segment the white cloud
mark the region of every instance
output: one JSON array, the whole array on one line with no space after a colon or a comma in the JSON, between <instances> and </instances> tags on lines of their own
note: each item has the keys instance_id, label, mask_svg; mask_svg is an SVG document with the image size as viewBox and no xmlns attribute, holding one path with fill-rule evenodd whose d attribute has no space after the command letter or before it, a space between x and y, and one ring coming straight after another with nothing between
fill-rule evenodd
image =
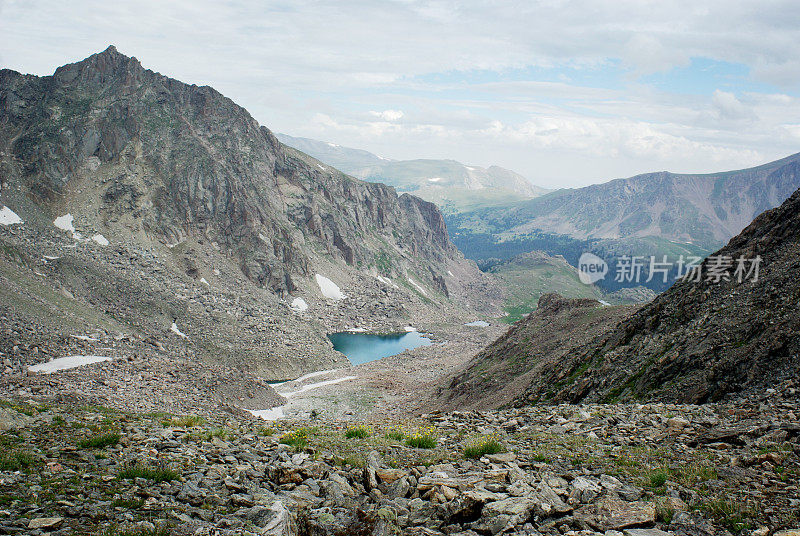
<instances>
[{"instance_id":1,"label":"white cloud","mask_svg":"<svg viewBox=\"0 0 800 536\"><path fill-rule=\"evenodd\" d=\"M88 0L0 1L0 66L46 75L63 63L79 60L114 43L121 52L138 57L146 67L190 83L209 84L242 105L270 129L360 147L394 158L447 157L483 164L501 164L548 184L578 184L660 168L684 171L706 171L783 156L798 149L800 59L798 55L800 3L784 0L635 2L542 0L485 2L444 0L399 0L383 2L356 0L295 0L288 2L185 0L147 0L104 3ZM743 73L728 84L708 84L699 72L685 82L690 87L672 92L642 83L648 72L670 79L671 68L688 66L694 57L741 66ZM546 80L537 78L537 71L550 68L563 71ZM505 78L494 74L533 73Z\"/></svg>"},{"instance_id":2,"label":"white cloud","mask_svg":"<svg viewBox=\"0 0 800 536\"><path fill-rule=\"evenodd\" d=\"M624 48L624 59L640 73L650 73L668 70L675 67L688 65L690 59L685 50L668 46L656 36L644 33L635 33L630 38Z\"/></svg>"},{"instance_id":3,"label":"white cloud","mask_svg":"<svg viewBox=\"0 0 800 536\"><path fill-rule=\"evenodd\" d=\"M715 109L716 113L720 120L731 120L735 121L742 120L750 120L755 119L754 113L749 108L745 107L742 103L733 93L722 91L718 89L713 93L712 103Z\"/></svg>"},{"instance_id":4,"label":"white cloud","mask_svg":"<svg viewBox=\"0 0 800 536\"><path fill-rule=\"evenodd\" d=\"M392 122L397 121L403 117L403 112L398 110L389 110L391 109L380 112L374 111L369 111L372 116L378 117L386 121Z\"/></svg>"}]
</instances>

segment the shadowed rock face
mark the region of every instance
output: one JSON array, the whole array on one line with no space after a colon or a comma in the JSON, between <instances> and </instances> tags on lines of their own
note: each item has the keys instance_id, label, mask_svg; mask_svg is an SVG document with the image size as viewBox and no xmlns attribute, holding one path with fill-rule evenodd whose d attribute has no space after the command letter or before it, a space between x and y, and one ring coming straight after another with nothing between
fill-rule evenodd
<instances>
[{"instance_id":1,"label":"shadowed rock face","mask_svg":"<svg viewBox=\"0 0 800 536\"><path fill-rule=\"evenodd\" d=\"M39 77L0 70L0 188L20 187L22 194L46 209L62 204L72 185L89 177L95 179L103 202L98 212L106 221L123 214L133 215L140 231L172 244L188 236L201 236L224 247L239 259L240 268L249 279L282 295L295 290L294 277L310 275L313 251L326 253L355 267L375 263L375 247L365 237L381 240L396 263L411 263L420 277L447 260L464 261L450 241L441 215L434 205L408 195L398 196L390 186L360 182L283 145L239 106L210 87L188 85L143 68L138 61L109 48L103 52L58 69L53 76ZM432 276L428 282L436 289L442 285Z\"/></svg>"}]
</instances>

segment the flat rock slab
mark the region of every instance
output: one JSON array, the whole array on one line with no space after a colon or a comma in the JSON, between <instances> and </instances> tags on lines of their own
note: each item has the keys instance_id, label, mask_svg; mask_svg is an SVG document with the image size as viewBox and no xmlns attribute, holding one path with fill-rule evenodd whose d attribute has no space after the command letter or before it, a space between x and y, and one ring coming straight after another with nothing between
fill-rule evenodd
<instances>
[{"instance_id":1,"label":"flat rock slab","mask_svg":"<svg viewBox=\"0 0 800 536\"><path fill-rule=\"evenodd\" d=\"M637 527L655 523L656 512L653 504L639 501L635 502L626 502L616 496L611 495L602 499L598 503L581 508L575 512L575 516L595 528L601 530L620 530L631 527Z\"/></svg>"},{"instance_id":2,"label":"flat rock slab","mask_svg":"<svg viewBox=\"0 0 800 536\"><path fill-rule=\"evenodd\" d=\"M651 528L647 528L643 529L625 529L624 532L625 536L674 536L674 533L670 532L663 531L659 529Z\"/></svg>"},{"instance_id":3,"label":"flat rock slab","mask_svg":"<svg viewBox=\"0 0 800 536\"><path fill-rule=\"evenodd\" d=\"M30 529L45 529L56 528L60 526L63 522L63 518L59 517L47 517L45 518L35 518L30 520L28 527Z\"/></svg>"},{"instance_id":4,"label":"flat rock slab","mask_svg":"<svg viewBox=\"0 0 800 536\"><path fill-rule=\"evenodd\" d=\"M480 473L466 474L456 477L452 477L435 475L425 475L419 479L418 488L421 491L426 491L437 486L444 486L463 491L475 487L477 484L485 482L505 482L508 475L508 470L501 470L499 471L488 471Z\"/></svg>"},{"instance_id":5,"label":"flat rock slab","mask_svg":"<svg viewBox=\"0 0 800 536\"><path fill-rule=\"evenodd\" d=\"M515 461L517 457L515 453L511 452L505 452L507 453L490 454L485 456L490 462L499 464L504 463L509 463Z\"/></svg>"}]
</instances>

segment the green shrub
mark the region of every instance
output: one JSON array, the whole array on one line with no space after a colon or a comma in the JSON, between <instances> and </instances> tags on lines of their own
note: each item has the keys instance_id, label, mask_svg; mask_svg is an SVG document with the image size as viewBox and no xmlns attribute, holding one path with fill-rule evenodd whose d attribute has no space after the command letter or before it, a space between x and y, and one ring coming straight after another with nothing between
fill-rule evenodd
<instances>
[{"instance_id":1,"label":"green shrub","mask_svg":"<svg viewBox=\"0 0 800 536\"><path fill-rule=\"evenodd\" d=\"M80 441L78 445L82 448L103 448L107 446L117 445L121 437L119 433L114 432L112 433L105 433L88 438Z\"/></svg>"},{"instance_id":2,"label":"green shrub","mask_svg":"<svg viewBox=\"0 0 800 536\"><path fill-rule=\"evenodd\" d=\"M715 498L708 501L701 505L701 509L705 511L715 518L724 526L732 532L737 533L751 528L752 524L751 519L757 517L757 512L755 508L735 500L730 501L722 498Z\"/></svg>"},{"instance_id":3,"label":"green shrub","mask_svg":"<svg viewBox=\"0 0 800 536\"><path fill-rule=\"evenodd\" d=\"M186 416L174 417L162 421L162 425L165 427L193 427L202 425L206 422L204 418L194 415L184 415Z\"/></svg>"},{"instance_id":4,"label":"green shrub","mask_svg":"<svg viewBox=\"0 0 800 536\"><path fill-rule=\"evenodd\" d=\"M369 437L371 435L371 431L368 426L361 425L356 426L349 426L345 432L345 437L348 438L361 438L361 439Z\"/></svg>"},{"instance_id":5,"label":"green shrub","mask_svg":"<svg viewBox=\"0 0 800 536\"><path fill-rule=\"evenodd\" d=\"M493 436L489 436L470 441L464 448L464 456L467 458L479 458L488 454L497 454L505 451L505 449L501 443Z\"/></svg>"},{"instance_id":6,"label":"green shrub","mask_svg":"<svg viewBox=\"0 0 800 536\"><path fill-rule=\"evenodd\" d=\"M120 498L112 500L111 507L116 507L128 509L139 509L144 505L144 501L141 499L135 499Z\"/></svg>"},{"instance_id":7,"label":"green shrub","mask_svg":"<svg viewBox=\"0 0 800 536\"><path fill-rule=\"evenodd\" d=\"M407 437L405 442L408 447L430 449L437 447L437 438L427 431L422 433L418 433Z\"/></svg>"},{"instance_id":8,"label":"green shrub","mask_svg":"<svg viewBox=\"0 0 800 536\"><path fill-rule=\"evenodd\" d=\"M279 440L280 443L292 446L298 450L308 446L308 430L305 428L300 428L296 430L284 433Z\"/></svg>"},{"instance_id":9,"label":"green shrub","mask_svg":"<svg viewBox=\"0 0 800 536\"><path fill-rule=\"evenodd\" d=\"M26 469L36 463L36 458L29 452L21 450L10 450L5 452L0 452L0 471L21 471Z\"/></svg>"},{"instance_id":10,"label":"green shrub","mask_svg":"<svg viewBox=\"0 0 800 536\"><path fill-rule=\"evenodd\" d=\"M668 479L668 475L666 471L660 471L650 475L650 486L653 488L659 488L665 485Z\"/></svg>"},{"instance_id":11,"label":"green shrub","mask_svg":"<svg viewBox=\"0 0 800 536\"><path fill-rule=\"evenodd\" d=\"M131 463L126 463L119 473L119 478L124 479L130 479L141 478L152 481L156 483L175 480L180 477L178 472L170 468L161 461L151 465L146 465L138 461Z\"/></svg>"}]
</instances>

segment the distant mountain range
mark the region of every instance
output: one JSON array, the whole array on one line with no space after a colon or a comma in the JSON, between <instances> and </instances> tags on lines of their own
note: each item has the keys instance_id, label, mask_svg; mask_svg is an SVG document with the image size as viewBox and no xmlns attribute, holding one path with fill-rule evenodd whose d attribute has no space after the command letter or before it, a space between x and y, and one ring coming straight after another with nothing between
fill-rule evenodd
<instances>
[{"instance_id":1,"label":"distant mountain range","mask_svg":"<svg viewBox=\"0 0 800 536\"><path fill-rule=\"evenodd\" d=\"M551 191L532 184L520 174L497 166L487 167L469 166L453 160L418 159L412 160L390 160L359 149L354 149L312 139L294 137L284 134L277 134L278 139L284 144L294 147L355 177L371 182L378 182L393 186L399 191L412 193L424 199L435 203L446 212L460 212L488 206L496 206L523 199L531 199Z\"/></svg>"},{"instance_id":2,"label":"distant mountain range","mask_svg":"<svg viewBox=\"0 0 800 536\"><path fill-rule=\"evenodd\" d=\"M480 229L504 240L539 232L563 235L578 239L624 239L653 237L685 244L693 244L710 251L719 247L749 224L758 214L780 204L800 186L800 153L780 160L749 169L701 175L677 174L662 172L644 174L577 189L566 189L501 208L479 209L461 217L460 227Z\"/></svg>"}]
</instances>

